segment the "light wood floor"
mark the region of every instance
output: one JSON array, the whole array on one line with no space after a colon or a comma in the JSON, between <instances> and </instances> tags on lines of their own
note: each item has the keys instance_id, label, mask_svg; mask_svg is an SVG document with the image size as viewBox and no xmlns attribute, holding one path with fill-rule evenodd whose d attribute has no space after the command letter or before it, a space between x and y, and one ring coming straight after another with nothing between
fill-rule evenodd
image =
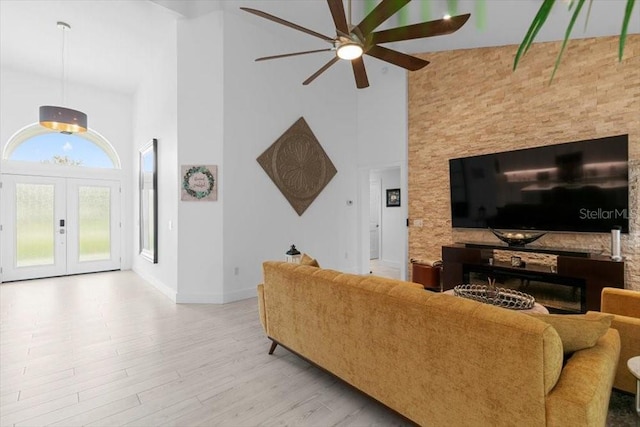
<instances>
[{"instance_id":1,"label":"light wood floor","mask_svg":"<svg viewBox=\"0 0 640 427\"><path fill-rule=\"evenodd\" d=\"M2 284L0 290L0 426L78 425L101 426L182 426L201 425L244 426L267 425L344 426L377 425L384 426L406 424L404 420L374 401L281 348L270 357L267 353L269 344L259 323L256 298L225 305L176 305L132 272L114 272Z\"/></svg>"},{"instance_id":2,"label":"light wood floor","mask_svg":"<svg viewBox=\"0 0 640 427\"><path fill-rule=\"evenodd\" d=\"M406 421L373 400L279 347L271 357L267 353L270 344L259 323L256 298L225 305L176 305L132 272L106 273L0 284L0 426L181 426L241 426L274 425L305 426L380 426L407 425ZM610 410L608 426L633 425L633 397L624 396L617 405L619 414Z\"/></svg>"}]
</instances>

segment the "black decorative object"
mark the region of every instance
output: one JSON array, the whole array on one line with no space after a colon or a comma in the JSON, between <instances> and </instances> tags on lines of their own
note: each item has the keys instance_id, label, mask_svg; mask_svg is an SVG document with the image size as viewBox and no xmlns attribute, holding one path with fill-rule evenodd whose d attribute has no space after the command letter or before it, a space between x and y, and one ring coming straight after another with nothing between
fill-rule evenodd
<instances>
[{"instance_id":1,"label":"black decorative object","mask_svg":"<svg viewBox=\"0 0 640 427\"><path fill-rule=\"evenodd\" d=\"M546 232L537 232L515 231L501 231L493 229L490 229L493 234L501 240L506 243L511 247L521 247L536 240L546 234Z\"/></svg>"}]
</instances>

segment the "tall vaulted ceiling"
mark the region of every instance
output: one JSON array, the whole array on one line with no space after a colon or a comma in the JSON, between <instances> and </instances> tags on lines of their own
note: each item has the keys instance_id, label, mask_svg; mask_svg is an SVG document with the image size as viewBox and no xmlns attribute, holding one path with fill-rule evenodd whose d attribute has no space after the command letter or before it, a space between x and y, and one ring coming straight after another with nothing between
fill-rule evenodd
<instances>
[{"instance_id":1,"label":"tall vaulted ceiling","mask_svg":"<svg viewBox=\"0 0 640 427\"><path fill-rule=\"evenodd\" d=\"M332 19L325 1L317 0L98 0L1 0L0 5L0 59L2 66L16 70L44 74L59 79L61 71L61 32L56 26L57 21L67 21L73 28L67 36L68 53L66 59L69 80L95 85L123 93L133 93L139 83L149 71L150 60L163 45L163 37L175 37L175 20L188 19L217 10L238 14L243 19L251 20L259 29L299 40L301 49L324 48L322 42L298 32L240 11L239 6L254 7L329 35L333 30ZM456 34L436 38L404 42L392 47L410 53L512 44L520 42L542 0L486 0L484 27L479 26L473 18L477 1L473 0L459 0L458 13L472 12L472 20ZM626 0L595 0L586 31L582 20L574 30L573 37L593 37L619 34ZM562 38L570 15L559 1L548 23L540 34L539 41L557 40ZM420 22L424 12L421 8L421 1L416 0L408 5L408 23ZM446 10L446 0L429 0L430 12L434 19L439 18ZM640 5L636 5L629 33L640 33ZM354 22L363 15L363 0L353 0ZM380 28L396 26L397 22L392 18ZM276 46L264 55L282 53ZM206 40L201 47L206 49Z\"/></svg>"}]
</instances>

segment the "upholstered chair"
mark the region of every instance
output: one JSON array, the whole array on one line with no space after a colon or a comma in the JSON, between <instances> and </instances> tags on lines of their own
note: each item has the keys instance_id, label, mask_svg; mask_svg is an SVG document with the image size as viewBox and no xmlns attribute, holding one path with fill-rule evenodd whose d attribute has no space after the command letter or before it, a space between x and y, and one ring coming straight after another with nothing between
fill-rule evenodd
<instances>
[{"instance_id":1,"label":"upholstered chair","mask_svg":"<svg viewBox=\"0 0 640 427\"><path fill-rule=\"evenodd\" d=\"M640 356L640 291L636 291L627 289L611 288L603 288L601 295L601 311L607 313L614 314L615 316L611 324L611 328L617 329L619 333L621 342L621 349L619 362L614 383L614 388L634 394L636 391L636 379L630 372L627 366L628 359L635 356Z\"/></svg>"}]
</instances>

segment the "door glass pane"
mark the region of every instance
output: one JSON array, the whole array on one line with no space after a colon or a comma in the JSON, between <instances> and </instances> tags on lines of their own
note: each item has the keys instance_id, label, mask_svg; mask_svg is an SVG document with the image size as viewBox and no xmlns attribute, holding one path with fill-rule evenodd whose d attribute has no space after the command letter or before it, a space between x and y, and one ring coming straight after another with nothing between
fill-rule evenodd
<instances>
[{"instance_id":1,"label":"door glass pane","mask_svg":"<svg viewBox=\"0 0 640 427\"><path fill-rule=\"evenodd\" d=\"M25 267L47 265L53 265L55 261L54 256L55 240L54 217L54 196L55 192L54 185L48 184L33 184L17 183L16 188L16 267Z\"/></svg>"},{"instance_id":2,"label":"door glass pane","mask_svg":"<svg viewBox=\"0 0 640 427\"><path fill-rule=\"evenodd\" d=\"M79 222L78 226L79 240L79 262L88 261L108 260L111 258L110 225L110 208L111 192L109 187L86 186L79 186Z\"/></svg>"}]
</instances>

